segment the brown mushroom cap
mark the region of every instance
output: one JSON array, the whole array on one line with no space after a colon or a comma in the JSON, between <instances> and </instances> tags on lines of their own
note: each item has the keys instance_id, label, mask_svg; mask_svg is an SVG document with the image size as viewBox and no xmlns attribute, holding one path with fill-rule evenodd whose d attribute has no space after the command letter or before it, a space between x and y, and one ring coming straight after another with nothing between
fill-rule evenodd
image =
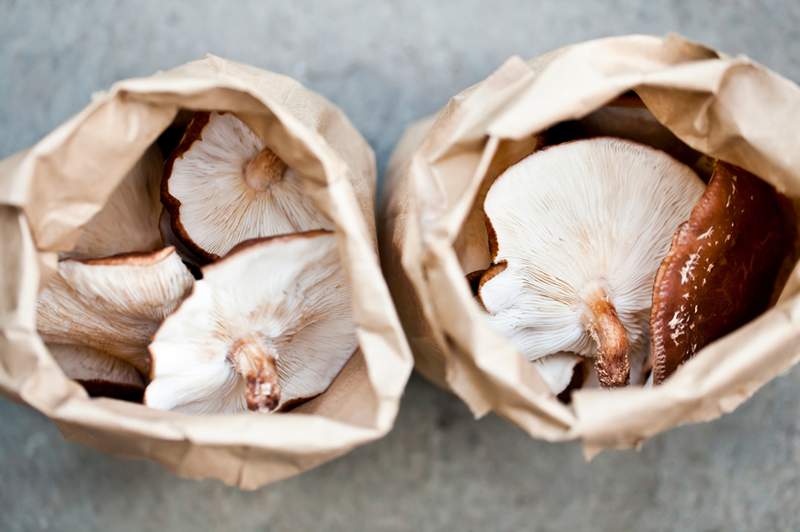
<instances>
[{"instance_id":1,"label":"brown mushroom cap","mask_svg":"<svg viewBox=\"0 0 800 532\"><path fill-rule=\"evenodd\" d=\"M322 228L332 229L332 224L318 208L304 186L303 180L290 168L243 122L232 113L198 112L191 121L180 144L165 164L161 188L162 202L169 213L172 231L200 262L214 261L227 254L235 245L246 240Z\"/></svg>"},{"instance_id":2,"label":"brown mushroom cap","mask_svg":"<svg viewBox=\"0 0 800 532\"><path fill-rule=\"evenodd\" d=\"M794 220L787 220L786 203L772 186L744 169L718 161L705 192L693 210L688 221L679 227L673 238L671 248L660 267L654 284L652 309L650 318L652 339L651 360L655 385L661 383L683 363L706 345L743 325L767 309L783 262L794 241Z\"/></svg>"}]
</instances>

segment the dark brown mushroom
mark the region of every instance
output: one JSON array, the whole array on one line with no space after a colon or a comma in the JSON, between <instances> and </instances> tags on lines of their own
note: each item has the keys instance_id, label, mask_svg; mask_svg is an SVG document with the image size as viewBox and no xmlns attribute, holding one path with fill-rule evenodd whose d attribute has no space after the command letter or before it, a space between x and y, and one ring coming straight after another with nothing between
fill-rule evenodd
<instances>
[{"instance_id":1,"label":"dark brown mushroom","mask_svg":"<svg viewBox=\"0 0 800 532\"><path fill-rule=\"evenodd\" d=\"M748 322L767 309L784 260L791 249L795 236L794 214L787 207L788 201L769 184L741 168L717 161L709 185L687 221L680 226L674 235L670 251L659 268L654 285L651 319L651 360L654 383L660 384L683 363L705 346Z\"/></svg>"}]
</instances>

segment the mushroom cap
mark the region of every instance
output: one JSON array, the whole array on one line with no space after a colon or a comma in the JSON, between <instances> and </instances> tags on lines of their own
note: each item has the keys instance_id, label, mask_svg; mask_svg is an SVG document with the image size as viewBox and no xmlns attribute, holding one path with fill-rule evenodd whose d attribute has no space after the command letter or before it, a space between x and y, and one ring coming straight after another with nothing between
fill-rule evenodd
<instances>
[{"instance_id":1,"label":"mushroom cap","mask_svg":"<svg viewBox=\"0 0 800 532\"><path fill-rule=\"evenodd\" d=\"M659 151L633 142L606 137L564 143L536 152L510 168L493 183L484 204L493 262L480 283L479 294L493 328L508 338L529 361L566 350L587 357L597 357L597 347L587 326L590 300L597 293L614 308L631 346L640 344L647 330L655 272L666 254L675 228L688 217L692 207L703 192L704 184L691 169Z\"/></svg>"},{"instance_id":2,"label":"mushroom cap","mask_svg":"<svg viewBox=\"0 0 800 532\"><path fill-rule=\"evenodd\" d=\"M96 258L132 252L153 251L162 247L162 241L159 229L159 218L162 207L160 200L160 182L163 169L163 158L157 146L153 145L143 155L131 169L111 195L102 209L83 226L77 242L71 250L62 254L62 258Z\"/></svg>"},{"instance_id":3,"label":"mushroom cap","mask_svg":"<svg viewBox=\"0 0 800 532\"><path fill-rule=\"evenodd\" d=\"M333 225L318 208L304 187L303 181L293 169L287 168L249 127L232 113L204 112L195 115L178 147L166 163L162 185L162 200L170 215L173 232L196 254L207 261L213 261L226 254L237 244L250 239L322 228L331 229ZM249 172L263 178L263 187L255 188L248 183Z\"/></svg>"},{"instance_id":4,"label":"mushroom cap","mask_svg":"<svg viewBox=\"0 0 800 532\"><path fill-rule=\"evenodd\" d=\"M280 396L278 404L262 410L272 410L319 394L325 391L358 346L352 317L350 288L341 266L335 234L325 231L310 232L260 239L243 243L221 260L204 268L202 280L196 282L192 293L162 325L150 346L152 360L151 381L145 393L145 404L155 408L193 413L225 413L242 412L248 409L246 379L231 358L244 341L253 343L273 354L270 358L276 369Z\"/></svg>"},{"instance_id":5,"label":"mushroom cap","mask_svg":"<svg viewBox=\"0 0 800 532\"><path fill-rule=\"evenodd\" d=\"M565 391L572 381L575 368L584 358L572 353L561 352L542 357L532 362L534 366L553 394L557 395Z\"/></svg>"},{"instance_id":6,"label":"mushroom cap","mask_svg":"<svg viewBox=\"0 0 800 532\"><path fill-rule=\"evenodd\" d=\"M654 284L651 320L653 377L655 385L661 383L698 350L751 320L768 308L784 260L789 254L795 238L795 220L787 202L771 185L742 169L717 161L708 187L686 222L676 231L668 254L661 264Z\"/></svg>"},{"instance_id":7,"label":"mushroom cap","mask_svg":"<svg viewBox=\"0 0 800 532\"><path fill-rule=\"evenodd\" d=\"M89 347L119 358L129 363L145 374L149 371L149 360L146 348L161 321L178 305L193 284L194 279L173 248L169 247L155 252L119 255L100 259L75 260L71 259L59 261L57 275L53 276L39 296L37 306L37 327L42 338L49 343Z\"/></svg>"},{"instance_id":8,"label":"mushroom cap","mask_svg":"<svg viewBox=\"0 0 800 532\"><path fill-rule=\"evenodd\" d=\"M48 349L66 376L78 382L86 389L90 396L103 396L138 402L142 399L145 387L144 381L140 373L131 365L117 358L97 350L83 346L56 344L48 344Z\"/></svg>"}]
</instances>

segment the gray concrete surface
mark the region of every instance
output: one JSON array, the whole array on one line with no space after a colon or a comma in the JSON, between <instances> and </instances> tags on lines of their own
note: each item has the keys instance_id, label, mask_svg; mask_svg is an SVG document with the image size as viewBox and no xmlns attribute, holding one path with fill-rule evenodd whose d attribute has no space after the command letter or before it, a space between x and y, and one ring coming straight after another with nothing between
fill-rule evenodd
<instances>
[{"instance_id":1,"label":"gray concrete surface","mask_svg":"<svg viewBox=\"0 0 800 532\"><path fill-rule=\"evenodd\" d=\"M493 415L476 422L459 401L415 377L409 385L395 430L385 439L297 478L247 494L212 481L196 482L177 479L153 463L117 459L65 441L47 420L29 409L0 399L0 531L272 530L276 531L623 530L667 531L800 530L800 367L770 384L736 412L712 423L677 429L648 442L642 451L605 453L586 465L576 444L554 445L535 441ZM206 51L289 74L338 103L374 146L382 170L393 145L408 122L437 109L454 93L485 76L512 53L531 56L566 43L613 34L679 32L732 53L745 53L795 80L800 79L800 1L578 1L250 2L0 1L0 6L0 157L30 145L86 104L91 94L120 78L145 74L202 56Z\"/></svg>"}]
</instances>

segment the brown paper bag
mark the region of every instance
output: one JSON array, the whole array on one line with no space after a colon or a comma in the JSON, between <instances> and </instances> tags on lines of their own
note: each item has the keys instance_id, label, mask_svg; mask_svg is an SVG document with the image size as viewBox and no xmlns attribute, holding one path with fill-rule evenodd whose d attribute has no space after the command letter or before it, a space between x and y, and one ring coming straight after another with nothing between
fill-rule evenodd
<instances>
[{"instance_id":1,"label":"brown paper bag","mask_svg":"<svg viewBox=\"0 0 800 532\"><path fill-rule=\"evenodd\" d=\"M150 77L119 82L106 93L96 95L88 107L27 151L0 162L0 280L1 349L0 384L2 391L51 417L68 438L116 454L152 458L183 477L214 477L247 490L298 473L384 435L392 426L411 367L411 357L380 270L376 247L373 207L375 168L373 151L336 106L287 77L211 56ZM289 413L272 415L190 416L104 398L90 400L83 388L63 375L35 331L35 305L38 287L55 265L57 252L71 249L82 226L99 210L130 167L174 120L180 109L233 111L269 142L280 157L307 179L309 193L335 225L344 266L353 286L353 310L360 347L326 393Z\"/></svg>"},{"instance_id":2,"label":"brown paper bag","mask_svg":"<svg viewBox=\"0 0 800 532\"><path fill-rule=\"evenodd\" d=\"M800 118L800 92L797 86L744 57L731 58L678 37L630 36L597 40L563 48L528 62L513 57L486 79L454 97L438 115L409 129L392 157L385 189L381 239L383 266L419 368L426 377L460 396L478 417L492 410L514 422L534 437L555 441L582 438L587 457L604 448L630 448L659 432L686 423L711 420L734 409L761 386L800 360L800 270L794 269L776 307L745 326L706 347L662 385L654 388L584 389L576 391L569 406L555 400L533 366L490 329L463 276L476 269L476 251L468 242L486 240L482 219L474 216L491 179L535 149L533 135L560 123L584 117L631 89L638 95L655 118L686 144L682 147L728 161L763 177L793 199L800 197L800 137L794 133Z\"/></svg>"}]
</instances>

